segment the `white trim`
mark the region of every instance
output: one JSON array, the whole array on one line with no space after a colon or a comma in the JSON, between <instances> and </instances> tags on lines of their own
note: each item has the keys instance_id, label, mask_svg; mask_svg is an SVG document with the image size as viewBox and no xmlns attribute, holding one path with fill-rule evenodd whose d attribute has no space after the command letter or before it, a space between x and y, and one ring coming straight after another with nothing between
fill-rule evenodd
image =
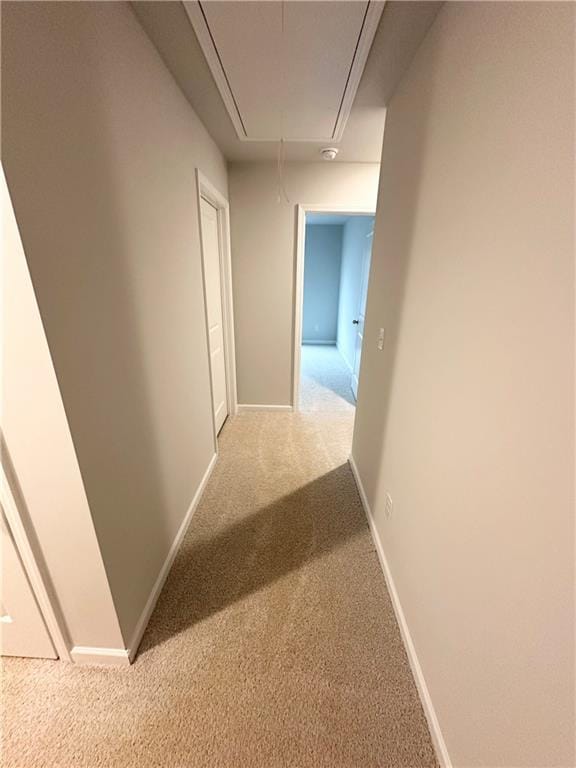
<instances>
[{"instance_id":1,"label":"white trim","mask_svg":"<svg viewBox=\"0 0 576 768\"><path fill-rule=\"evenodd\" d=\"M238 137L242 141L247 141L248 139L242 120L217 51L212 40L212 36L197 0L183 0L183 5L205 57L213 77Z\"/></svg>"},{"instance_id":2,"label":"white trim","mask_svg":"<svg viewBox=\"0 0 576 768\"><path fill-rule=\"evenodd\" d=\"M227 399L228 414L234 416L237 412L237 394L233 299L231 252L229 202L204 175L199 168L196 168L198 215L202 261L203 281L205 272L201 228L201 198L205 199L217 209L220 251L220 266L223 331L225 359ZM204 281L205 310L208 351L209 341L206 300L206 287ZM213 421L215 450L218 451L217 434L216 425ZM210 374L210 386L212 398L212 374Z\"/></svg>"},{"instance_id":3,"label":"white trim","mask_svg":"<svg viewBox=\"0 0 576 768\"><path fill-rule=\"evenodd\" d=\"M168 553L130 640L129 647L126 652L130 661L134 659L146 628L180 546L190 524L194 513L197 508L215 465L218 457L215 452L197 489Z\"/></svg>"},{"instance_id":4,"label":"white trim","mask_svg":"<svg viewBox=\"0 0 576 768\"><path fill-rule=\"evenodd\" d=\"M286 141L297 142L341 141L350 114L357 91L383 10L386 0L369 0L363 24L359 31L356 49L351 62L342 98L331 135L327 136L314 136L303 138L288 136L283 137ZM248 136L235 98L211 32L198 0L183 0L184 7L209 67L239 140L243 142L277 142L279 137L264 139L260 137Z\"/></svg>"},{"instance_id":5,"label":"white trim","mask_svg":"<svg viewBox=\"0 0 576 768\"><path fill-rule=\"evenodd\" d=\"M407 623L384 550L353 456L349 456L349 462L367 519L380 564L384 575L413 675L428 724L432 739L440 765L444 768L452 768L452 764L434 707Z\"/></svg>"},{"instance_id":6,"label":"white trim","mask_svg":"<svg viewBox=\"0 0 576 768\"><path fill-rule=\"evenodd\" d=\"M296 253L293 318L293 344L292 367L292 405L294 410L299 410L299 397L301 362L303 299L306 214L314 212L328 213L337 213L349 216L375 216L375 207L326 204L297 204L296 209L296 221L297 229L295 245Z\"/></svg>"},{"instance_id":7,"label":"white trim","mask_svg":"<svg viewBox=\"0 0 576 768\"><path fill-rule=\"evenodd\" d=\"M298 205L296 210L297 222L296 249L296 259L294 301L293 342L293 355L292 366L293 370L292 393L292 405L295 411L299 409L299 397L301 362L302 330L304 271L305 236L306 225L305 221L307 209L302 205Z\"/></svg>"},{"instance_id":8,"label":"white trim","mask_svg":"<svg viewBox=\"0 0 576 768\"><path fill-rule=\"evenodd\" d=\"M358 41L357 47L349 74L333 133L332 139L337 142L341 140L346 126L368 57L383 11L385 2L375 2L371 0L368 6L363 26Z\"/></svg>"},{"instance_id":9,"label":"white trim","mask_svg":"<svg viewBox=\"0 0 576 768\"><path fill-rule=\"evenodd\" d=\"M250 404L238 404L238 412L263 411L275 411L292 412L294 408L290 405Z\"/></svg>"},{"instance_id":10,"label":"white trim","mask_svg":"<svg viewBox=\"0 0 576 768\"><path fill-rule=\"evenodd\" d=\"M3 464L0 467L0 499L10 530L48 632L58 656L62 661L70 661L70 643L67 638L67 633L62 619L59 618L46 583L39 566L28 536Z\"/></svg>"},{"instance_id":11,"label":"white trim","mask_svg":"<svg viewBox=\"0 0 576 768\"><path fill-rule=\"evenodd\" d=\"M90 647L74 646L70 653L73 662L78 665L119 666L130 666L130 661L128 651L124 649Z\"/></svg>"}]
</instances>

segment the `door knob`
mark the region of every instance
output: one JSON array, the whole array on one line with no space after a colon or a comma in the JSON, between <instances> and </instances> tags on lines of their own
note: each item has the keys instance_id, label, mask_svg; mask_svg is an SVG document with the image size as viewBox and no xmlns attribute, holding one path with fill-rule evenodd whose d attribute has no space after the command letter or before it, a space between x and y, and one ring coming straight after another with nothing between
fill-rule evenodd
<instances>
[{"instance_id":1,"label":"door knob","mask_svg":"<svg viewBox=\"0 0 576 768\"><path fill-rule=\"evenodd\" d=\"M359 325L359 320L356 319L352 321L352 323L357 325L358 323Z\"/></svg>"}]
</instances>

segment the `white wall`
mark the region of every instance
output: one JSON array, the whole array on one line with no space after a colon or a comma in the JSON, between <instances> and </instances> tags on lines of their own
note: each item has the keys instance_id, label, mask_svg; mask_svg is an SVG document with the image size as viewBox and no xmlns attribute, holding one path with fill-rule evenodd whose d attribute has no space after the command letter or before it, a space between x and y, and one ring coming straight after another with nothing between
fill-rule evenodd
<instances>
[{"instance_id":1,"label":"white wall","mask_svg":"<svg viewBox=\"0 0 576 768\"><path fill-rule=\"evenodd\" d=\"M302 325L302 343L336 343L338 323L342 243L342 225L315 225L306 225Z\"/></svg>"},{"instance_id":2,"label":"white wall","mask_svg":"<svg viewBox=\"0 0 576 768\"><path fill-rule=\"evenodd\" d=\"M291 404L293 354L296 211L296 204L350 205L354 207L374 207L377 193L379 164L322 163L288 164L284 172L286 190L290 201L278 200L278 179L276 163L230 164L229 169L232 255L238 390L239 403L264 404Z\"/></svg>"},{"instance_id":3,"label":"white wall","mask_svg":"<svg viewBox=\"0 0 576 768\"><path fill-rule=\"evenodd\" d=\"M359 301L362 288L362 280L364 260L367 256L367 236L372 232L374 224L374 216L355 216L349 218L344 225L342 239L342 255L337 334L338 349L349 367L353 369L354 365L357 333L357 327L352 321L358 318Z\"/></svg>"},{"instance_id":4,"label":"white wall","mask_svg":"<svg viewBox=\"0 0 576 768\"><path fill-rule=\"evenodd\" d=\"M196 165L225 194L228 179L224 159L180 91L127 3L41 3L2 4L3 160L31 274L107 574L126 644L131 635L181 522L214 452L195 182ZM46 504L55 505L59 500L47 497Z\"/></svg>"},{"instance_id":5,"label":"white wall","mask_svg":"<svg viewBox=\"0 0 576 768\"><path fill-rule=\"evenodd\" d=\"M574 7L571 3L446 3L388 106L367 318L353 451L413 640L454 766L573 766L574 759ZM388 490L395 504L391 519L384 519L384 495ZM388 329L384 353L376 350L377 328Z\"/></svg>"}]
</instances>

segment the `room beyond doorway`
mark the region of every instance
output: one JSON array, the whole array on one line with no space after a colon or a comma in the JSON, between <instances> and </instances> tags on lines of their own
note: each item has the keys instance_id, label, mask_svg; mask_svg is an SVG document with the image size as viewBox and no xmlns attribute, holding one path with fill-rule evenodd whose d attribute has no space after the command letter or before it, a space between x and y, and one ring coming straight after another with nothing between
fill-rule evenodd
<instances>
[{"instance_id":1,"label":"room beyond doorway","mask_svg":"<svg viewBox=\"0 0 576 768\"><path fill-rule=\"evenodd\" d=\"M350 385L350 371L335 345L322 345L306 344L302 346L301 357L300 410L310 412L325 412L354 413L356 403Z\"/></svg>"},{"instance_id":2,"label":"room beyond doorway","mask_svg":"<svg viewBox=\"0 0 576 768\"><path fill-rule=\"evenodd\" d=\"M374 213L366 211L352 212L346 211L299 209L298 288L299 299L296 308L296 326L294 400L295 408L306 411L346 411L354 415L357 396L374 220Z\"/></svg>"}]
</instances>

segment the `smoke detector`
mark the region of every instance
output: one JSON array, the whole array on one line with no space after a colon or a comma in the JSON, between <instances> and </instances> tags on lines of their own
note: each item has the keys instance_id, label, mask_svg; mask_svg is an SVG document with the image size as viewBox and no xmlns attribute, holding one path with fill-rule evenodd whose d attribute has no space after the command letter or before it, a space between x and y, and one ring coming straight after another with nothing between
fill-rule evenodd
<instances>
[{"instance_id":1,"label":"smoke detector","mask_svg":"<svg viewBox=\"0 0 576 768\"><path fill-rule=\"evenodd\" d=\"M331 161L335 159L339 151L338 148L332 147L328 147L320 150L320 154L321 154L324 160Z\"/></svg>"}]
</instances>

